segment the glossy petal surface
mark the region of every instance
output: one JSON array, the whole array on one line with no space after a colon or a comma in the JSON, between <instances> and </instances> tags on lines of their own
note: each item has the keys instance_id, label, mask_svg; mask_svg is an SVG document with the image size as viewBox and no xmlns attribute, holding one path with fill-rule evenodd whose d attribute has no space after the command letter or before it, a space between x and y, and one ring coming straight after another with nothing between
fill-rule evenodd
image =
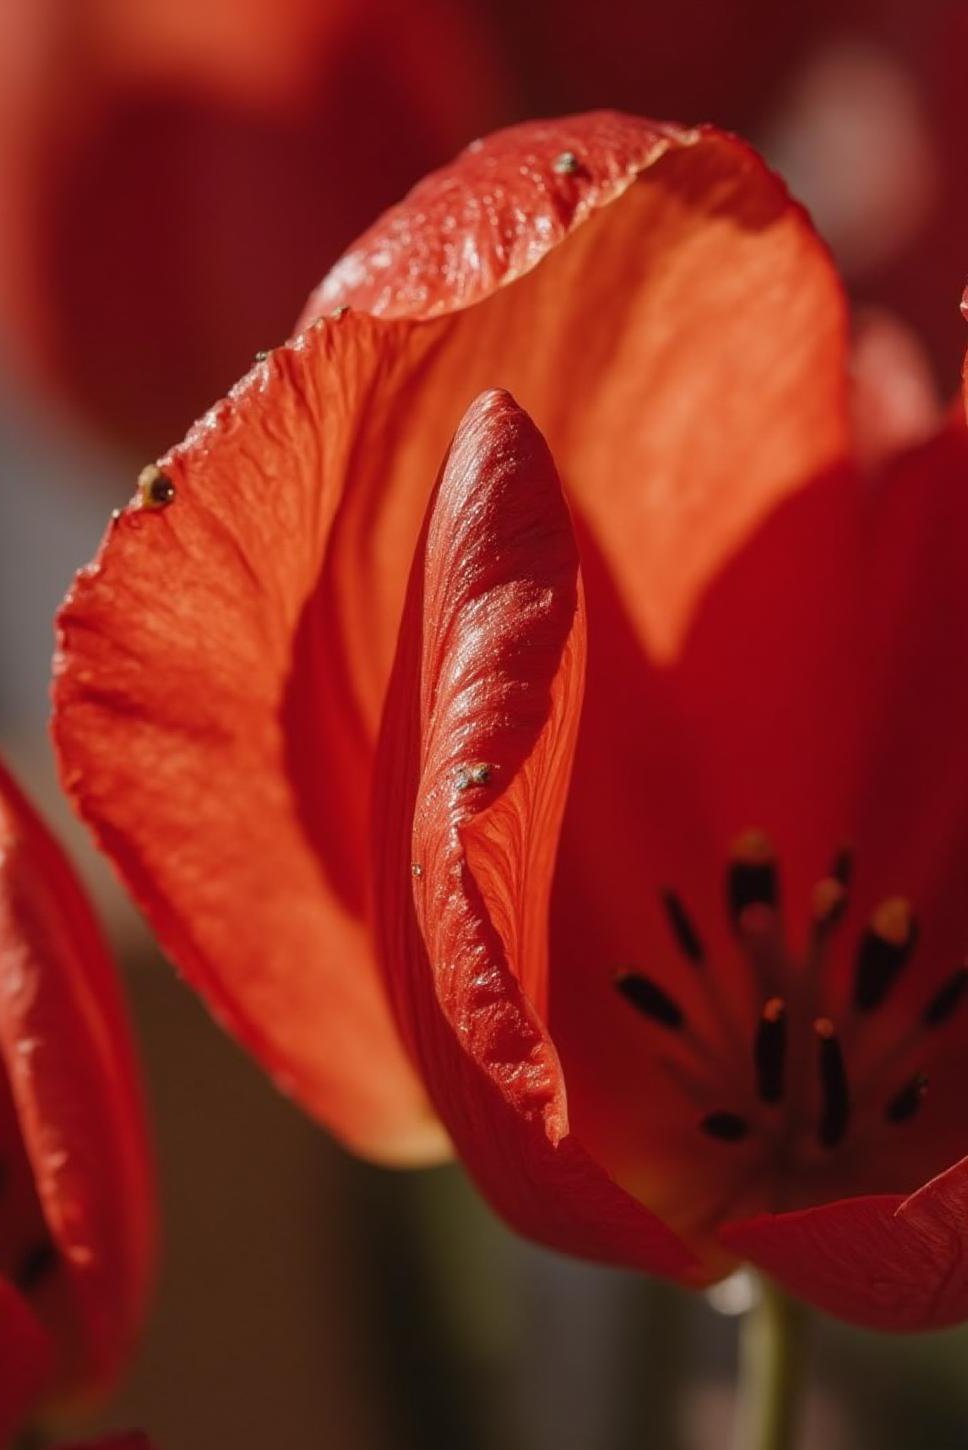
<instances>
[{"instance_id":1,"label":"glossy petal surface","mask_svg":"<svg viewBox=\"0 0 968 1450\"><path fill-rule=\"evenodd\" d=\"M569 1133L566 1089L555 1050L541 1020L547 965L547 904L558 828L566 790L582 683L583 639L576 549L553 463L538 432L506 393L489 393L476 400L457 433L417 552L383 730L377 802L377 883L388 981L411 1046L451 1135L487 1197L516 1228L562 1249L673 1273L685 1271L689 1257L668 1231L615 1186Z\"/></svg>"},{"instance_id":2,"label":"glossy petal surface","mask_svg":"<svg viewBox=\"0 0 968 1450\"><path fill-rule=\"evenodd\" d=\"M58 1375L91 1388L110 1381L118 1370L143 1316L152 1257L154 1199L140 1089L123 1003L97 923L65 857L17 788L0 766L0 1051L46 1230L56 1255L49 1271L25 1265L19 1278L25 1296L37 1289L37 1311L57 1342ZM60 1283L73 1308L66 1310L57 1291Z\"/></svg>"}]
</instances>

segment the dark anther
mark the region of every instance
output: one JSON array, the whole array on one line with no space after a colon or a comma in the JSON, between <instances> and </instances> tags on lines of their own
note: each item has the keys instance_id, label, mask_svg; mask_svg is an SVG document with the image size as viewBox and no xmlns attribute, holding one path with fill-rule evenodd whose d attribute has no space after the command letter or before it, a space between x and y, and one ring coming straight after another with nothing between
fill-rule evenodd
<instances>
[{"instance_id":1,"label":"dark anther","mask_svg":"<svg viewBox=\"0 0 968 1450\"><path fill-rule=\"evenodd\" d=\"M854 861L853 852L850 847L843 847L838 851L831 864L830 875L838 881L845 888L849 887L852 878Z\"/></svg>"},{"instance_id":2,"label":"dark anther","mask_svg":"<svg viewBox=\"0 0 968 1450\"><path fill-rule=\"evenodd\" d=\"M727 877L727 895L729 911L734 923L738 924L743 912L751 905L776 906L778 897L776 859L768 838L759 831L748 831L734 842Z\"/></svg>"},{"instance_id":3,"label":"dark anther","mask_svg":"<svg viewBox=\"0 0 968 1450\"><path fill-rule=\"evenodd\" d=\"M34 1244L23 1256L14 1271L13 1278L16 1285L23 1293L32 1293L53 1272L58 1262L57 1252L52 1242L45 1239Z\"/></svg>"},{"instance_id":4,"label":"dark anther","mask_svg":"<svg viewBox=\"0 0 968 1450\"><path fill-rule=\"evenodd\" d=\"M819 880L813 890L811 903L814 928L821 935L825 933L839 922L843 916L847 905L847 889L838 877L831 875Z\"/></svg>"},{"instance_id":5,"label":"dark anther","mask_svg":"<svg viewBox=\"0 0 968 1450\"><path fill-rule=\"evenodd\" d=\"M700 964L704 961L705 953L702 942L689 915L678 896L674 892L666 890L662 893L661 898L668 922L678 946L684 955L695 964Z\"/></svg>"},{"instance_id":6,"label":"dark anther","mask_svg":"<svg viewBox=\"0 0 968 1450\"><path fill-rule=\"evenodd\" d=\"M754 1057L757 1093L763 1102L776 1103L783 1096L787 1040L786 1006L782 999L775 997L768 1000L763 1009L754 1040Z\"/></svg>"},{"instance_id":7,"label":"dark anther","mask_svg":"<svg viewBox=\"0 0 968 1450\"><path fill-rule=\"evenodd\" d=\"M927 1089L928 1081L924 1074L918 1074L900 1090L888 1104L885 1110L885 1118L891 1123L900 1123L912 1117L918 1110Z\"/></svg>"},{"instance_id":8,"label":"dark anther","mask_svg":"<svg viewBox=\"0 0 968 1450\"><path fill-rule=\"evenodd\" d=\"M142 508L158 510L166 507L175 499L175 485L156 465L152 464L143 468L136 482Z\"/></svg>"},{"instance_id":9,"label":"dark anther","mask_svg":"<svg viewBox=\"0 0 968 1450\"><path fill-rule=\"evenodd\" d=\"M818 1134L820 1142L824 1147L833 1148L841 1142L847 1129L849 1114L849 1092L842 1052L833 1024L826 1018L820 1018L814 1024L819 1046L819 1068L822 1102L821 1115Z\"/></svg>"},{"instance_id":10,"label":"dark anther","mask_svg":"<svg viewBox=\"0 0 968 1450\"><path fill-rule=\"evenodd\" d=\"M927 1027L936 1027L947 1021L954 1013L968 987L968 967L963 966L946 981L927 1005L922 1014L922 1024Z\"/></svg>"},{"instance_id":11,"label":"dark anther","mask_svg":"<svg viewBox=\"0 0 968 1450\"><path fill-rule=\"evenodd\" d=\"M727 1111L716 1111L705 1116L700 1122L699 1126L702 1131L711 1137L727 1142L739 1142L749 1135L749 1123L737 1114Z\"/></svg>"},{"instance_id":12,"label":"dark anther","mask_svg":"<svg viewBox=\"0 0 968 1450\"><path fill-rule=\"evenodd\" d=\"M639 973L627 972L616 976L615 985L628 1002L632 1004L638 1011L663 1027L674 1030L680 1029L685 1022L684 1014L678 1004L653 980Z\"/></svg>"},{"instance_id":13,"label":"dark anther","mask_svg":"<svg viewBox=\"0 0 968 1450\"><path fill-rule=\"evenodd\" d=\"M904 898L892 898L883 902L874 912L867 930L861 939L856 958L853 1003L858 1010L871 1011L880 1006L886 998L898 975L909 959L916 939L916 929L909 904Z\"/></svg>"}]
</instances>

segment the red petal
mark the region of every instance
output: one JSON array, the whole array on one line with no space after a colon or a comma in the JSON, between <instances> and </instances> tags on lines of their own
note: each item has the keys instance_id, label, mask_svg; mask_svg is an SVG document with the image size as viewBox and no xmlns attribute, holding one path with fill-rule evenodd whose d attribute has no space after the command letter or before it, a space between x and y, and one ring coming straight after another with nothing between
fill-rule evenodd
<instances>
[{"instance_id":1,"label":"red petal","mask_svg":"<svg viewBox=\"0 0 968 1450\"><path fill-rule=\"evenodd\" d=\"M113 3L44 12L30 0L14 0L0 60L0 211L6 219L0 242L0 312L19 361L112 437L151 452L167 445L243 369L256 351L282 340L311 282L382 206L496 114L501 96L482 30L468 7L435 0L402 7L397 0L246 0L244 13L232 4Z\"/></svg>"},{"instance_id":2,"label":"red petal","mask_svg":"<svg viewBox=\"0 0 968 1450\"><path fill-rule=\"evenodd\" d=\"M945 1327L968 1318L968 1162L966 1158L910 1196L883 1195L842 1200L812 1209L778 1216L764 1215L727 1226L721 1235L730 1249L761 1267L795 1295L843 1319L878 1329L904 1332Z\"/></svg>"},{"instance_id":3,"label":"red petal","mask_svg":"<svg viewBox=\"0 0 968 1450\"><path fill-rule=\"evenodd\" d=\"M0 766L0 1049L47 1226L66 1271L80 1319L85 1384L108 1382L118 1371L143 1315L153 1256L154 1196L140 1088L129 1027L106 947L87 901L62 851Z\"/></svg>"},{"instance_id":4,"label":"red petal","mask_svg":"<svg viewBox=\"0 0 968 1450\"><path fill-rule=\"evenodd\" d=\"M760 516L840 448L843 433L842 302L826 256L800 212L747 148L733 139L603 115L506 132L472 149L399 211L358 252L363 300L370 262L398 260L387 286L412 276L444 315L425 323L369 323L351 316L278 353L170 462L180 501L163 517L127 516L108 538L99 575L82 580L69 607L58 738L77 796L180 963L262 1059L295 1079L299 1094L358 1143L369 1135L346 1119L368 1094L361 1117L373 1118L374 1075L365 1069L335 1105L359 1052L319 1039L318 1017L329 1023L329 981L313 1011L289 1008L293 984L276 985L279 966L305 957L293 900L350 962L367 947L357 923L369 891L364 854L372 754L398 631L407 570L436 467L469 400L488 385L508 384L546 428L581 520L610 571L635 639L673 649L710 574ZM342 985L368 999L363 1015L380 1012L365 968ZM266 855L300 863L291 878L284 865L267 876ZM387 1092L399 1130L399 1104L413 1093ZM300 978L303 1009L313 1000L307 970ZM192 619L205 619L215 643L200 639ZM240 938L250 943L243 966L232 960ZM234 798L245 775L252 806ZM251 901L257 887L270 894L271 907Z\"/></svg>"},{"instance_id":5,"label":"red petal","mask_svg":"<svg viewBox=\"0 0 968 1450\"><path fill-rule=\"evenodd\" d=\"M403 1024L441 1115L484 1193L516 1228L559 1249L674 1273L685 1271L689 1256L667 1229L613 1184L569 1133L566 1089L555 1050L542 1021L547 965L547 902L580 702L584 647L576 549L551 456L533 425L506 393L492 392L474 403L454 439L416 558L381 742L377 883L388 975Z\"/></svg>"},{"instance_id":6,"label":"red petal","mask_svg":"<svg viewBox=\"0 0 968 1450\"><path fill-rule=\"evenodd\" d=\"M375 329L348 319L345 327L320 328L300 346L278 352L162 462L176 493L170 509L131 508L113 523L96 566L81 574L60 616L62 647L57 684L55 732L67 787L170 953L216 1014L293 1094L362 1152L405 1162L441 1155L442 1139L398 1039L372 959L359 859L364 849L369 761L359 759L343 718L339 662L325 653L332 622L315 596L335 508L374 371L392 360L390 345Z\"/></svg>"},{"instance_id":7,"label":"red petal","mask_svg":"<svg viewBox=\"0 0 968 1450\"><path fill-rule=\"evenodd\" d=\"M694 131L603 111L553 122L531 122L474 143L450 166L428 177L351 248L309 301L303 321L345 304L390 317L434 317L460 309L462 328L474 336L461 367L437 373L464 399L489 380L508 387L541 422L575 503L618 579L619 590L640 633L664 656L674 651L703 583L768 508L841 453L847 444L843 299L828 257L803 214L748 146L705 127Z\"/></svg>"},{"instance_id":8,"label":"red petal","mask_svg":"<svg viewBox=\"0 0 968 1450\"><path fill-rule=\"evenodd\" d=\"M0 1444L6 1445L24 1422L31 1409L40 1399L50 1377L53 1357L50 1340L38 1320L20 1294L4 1280L0 1278L0 1430Z\"/></svg>"}]
</instances>

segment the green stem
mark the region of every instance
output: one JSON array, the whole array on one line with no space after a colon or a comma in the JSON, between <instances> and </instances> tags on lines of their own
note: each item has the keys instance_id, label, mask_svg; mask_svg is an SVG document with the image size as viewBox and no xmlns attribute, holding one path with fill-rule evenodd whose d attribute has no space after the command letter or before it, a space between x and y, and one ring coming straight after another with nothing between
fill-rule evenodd
<instances>
[{"instance_id":1,"label":"green stem","mask_svg":"<svg viewBox=\"0 0 968 1450\"><path fill-rule=\"evenodd\" d=\"M806 1320L803 1306L792 1300L770 1280L762 1279L760 1302L746 1315L741 1327L737 1432L734 1450L791 1450L796 1430L801 1387Z\"/></svg>"}]
</instances>

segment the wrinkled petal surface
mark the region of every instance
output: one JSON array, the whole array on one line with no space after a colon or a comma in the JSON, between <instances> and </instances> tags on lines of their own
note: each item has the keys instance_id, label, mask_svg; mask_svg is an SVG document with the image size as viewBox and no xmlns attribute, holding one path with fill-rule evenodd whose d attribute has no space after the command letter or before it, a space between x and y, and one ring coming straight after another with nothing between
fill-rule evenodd
<instances>
[{"instance_id":1,"label":"wrinkled petal surface","mask_svg":"<svg viewBox=\"0 0 968 1450\"><path fill-rule=\"evenodd\" d=\"M37 1292L37 1311L58 1343L58 1373L74 1387L98 1388L116 1375L143 1317L153 1257L154 1194L139 1080L124 1006L102 936L87 901L63 853L5 771L0 766L0 1054L54 1257L42 1274L38 1257L22 1274L24 1296ZM63 1311L57 1286L62 1285L72 1309ZM62 1323L67 1311L75 1322Z\"/></svg>"},{"instance_id":2,"label":"wrinkled petal surface","mask_svg":"<svg viewBox=\"0 0 968 1450\"><path fill-rule=\"evenodd\" d=\"M162 464L176 485L176 502L157 515L131 509L112 527L95 570L81 577L64 614L56 731L67 785L181 966L244 1041L348 1140L382 1153L422 1111L386 1024L367 1037L380 1009L367 934L369 809L374 748L400 623L407 572L438 464L468 403L486 387L507 386L539 421L553 448L578 525L628 616L632 639L665 657L678 649L706 581L761 517L842 451L846 427L842 300L826 254L800 211L748 148L732 138L605 114L527 125L477 143L379 223L341 263L314 306L372 306L398 321L343 315L275 353ZM324 1003L353 998L356 1028L338 1031ZM586 850L610 832L599 802L586 828ZM588 580L592 618L602 616L597 573ZM350 1045L360 1039L383 1044L367 1054Z\"/></svg>"},{"instance_id":3,"label":"wrinkled petal surface","mask_svg":"<svg viewBox=\"0 0 968 1450\"><path fill-rule=\"evenodd\" d=\"M80 576L61 614L62 662L57 687L57 738L66 767L65 782L151 921L163 945L222 1020L259 1057L280 1083L363 1153L408 1161L439 1155L442 1140L397 1037L370 954L357 834L367 795L367 771L326 718L326 694L339 695L343 685L325 650L328 622L313 595L354 442L354 427L377 368L393 369L394 349L366 326L319 328L302 346L280 350L161 463L176 495L169 509L131 508L113 522L99 564Z\"/></svg>"},{"instance_id":4,"label":"wrinkled petal surface","mask_svg":"<svg viewBox=\"0 0 968 1450\"><path fill-rule=\"evenodd\" d=\"M688 1255L665 1228L616 1187L569 1133L566 1089L555 1050L542 1021L547 965L547 907L556 840L568 781L581 690L584 642L575 544L553 463L539 434L506 393L489 393L476 400L454 439L415 562L382 736L375 841L386 972L406 1034L448 1130L483 1191L516 1228L561 1249L678 1274L687 1269Z\"/></svg>"}]
</instances>

